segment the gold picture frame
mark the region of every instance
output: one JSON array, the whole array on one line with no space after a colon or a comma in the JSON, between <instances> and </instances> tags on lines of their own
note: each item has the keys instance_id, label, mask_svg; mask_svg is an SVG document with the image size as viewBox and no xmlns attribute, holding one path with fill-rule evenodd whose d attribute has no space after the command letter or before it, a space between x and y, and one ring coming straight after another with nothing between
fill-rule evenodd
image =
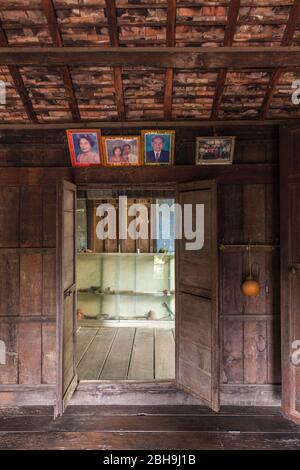
<instances>
[{"instance_id":1,"label":"gold picture frame","mask_svg":"<svg viewBox=\"0 0 300 470\"><path fill-rule=\"evenodd\" d=\"M175 142L175 130L141 130L142 144L142 149L143 161L144 165L150 166L154 165L157 166L172 165L174 164Z\"/></svg>"},{"instance_id":2,"label":"gold picture frame","mask_svg":"<svg viewBox=\"0 0 300 470\"><path fill-rule=\"evenodd\" d=\"M208 137L196 137L196 150L195 161L196 165L213 165L228 164L232 164L233 160L235 144L235 136L210 136Z\"/></svg>"}]
</instances>

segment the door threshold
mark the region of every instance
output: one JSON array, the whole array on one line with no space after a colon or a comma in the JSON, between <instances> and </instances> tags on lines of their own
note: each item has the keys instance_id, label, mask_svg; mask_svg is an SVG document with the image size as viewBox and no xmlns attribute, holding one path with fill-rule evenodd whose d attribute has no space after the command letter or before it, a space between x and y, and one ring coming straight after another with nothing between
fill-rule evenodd
<instances>
[{"instance_id":1,"label":"door threshold","mask_svg":"<svg viewBox=\"0 0 300 470\"><path fill-rule=\"evenodd\" d=\"M134 381L125 380L113 381L109 380L93 381L80 381L71 401L71 405L130 405L135 406L139 405L143 406L150 405L195 405L203 404L185 392L179 389L175 379L170 380L156 381Z\"/></svg>"}]
</instances>

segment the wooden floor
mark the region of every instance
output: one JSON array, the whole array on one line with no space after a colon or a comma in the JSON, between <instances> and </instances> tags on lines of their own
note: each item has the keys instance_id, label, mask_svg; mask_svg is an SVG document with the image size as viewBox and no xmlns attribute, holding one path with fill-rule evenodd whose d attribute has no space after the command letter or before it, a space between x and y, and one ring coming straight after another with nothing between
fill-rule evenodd
<instances>
[{"instance_id":1,"label":"wooden floor","mask_svg":"<svg viewBox=\"0 0 300 470\"><path fill-rule=\"evenodd\" d=\"M287 421L281 416L280 409L268 407L263 408L249 407L225 407L217 414L202 406L146 406L141 407L131 406L126 407L110 406L72 406L67 409L63 418L53 421L53 409L49 407L0 408L0 449L95 449L102 450L129 449L158 450L178 449L194 450L211 449L215 450L238 449L300 449L300 426Z\"/></svg>"},{"instance_id":2,"label":"wooden floor","mask_svg":"<svg viewBox=\"0 0 300 470\"><path fill-rule=\"evenodd\" d=\"M79 380L156 380L173 379L175 375L175 349L174 330L170 328L158 328L140 327L136 328L120 327L80 327L77 332L77 369Z\"/></svg>"}]
</instances>

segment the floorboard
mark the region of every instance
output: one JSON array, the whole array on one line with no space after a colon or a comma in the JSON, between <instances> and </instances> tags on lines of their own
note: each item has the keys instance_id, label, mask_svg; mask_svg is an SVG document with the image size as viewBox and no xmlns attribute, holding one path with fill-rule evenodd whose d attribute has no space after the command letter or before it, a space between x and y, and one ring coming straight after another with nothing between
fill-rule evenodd
<instances>
[{"instance_id":1,"label":"floorboard","mask_svg":"<svg viewBox=\"0 0 300 470\"><path fill-rule=\"evenodd\" d=\"M132 353L129 370L128 379L135 380L150 380L154 378L154 332L152 328L137 328L136 330Z\"/></svg>"},{"instance_id":2,"label":"floorboard","mask_svg":"<svg viewBox=\"0 0 300 470\"><path fill-rule=\"evenodd\" d=\"M118 380L127 379L131 357L133 344L135 333L135 328L118 328L109 354L99 378L101 380Z\"/></svg>"},{"instance_id":3,"label":"floorboard","mask_svg":"<svg viewBox=\"0 0 300 470\"><path fill-rule=\"evenodd\" d=\"M97 333L98 332L98 328L81 328L81 326L77 332L77 362L81 362L80 361L87 350L93 339Z\"/></svg>"},{"instance_id":4,"label":"floorboard","mask_svg":"<svg viewBox=\"0 0 300 470\"><path fill-rule=\"evenodd\" d=\"M108 356L110 349L115 337L117 330L114 328L103 328L98 330L98 334L94 337L86 352L84 356L78 365L77 370L80 380L97 380L101 374L106 360Z\"/></svg>"},{"instance_id":5,"label":"floorboard","mask_svg":"<svg viewBox=\"0 0 300 470\"><path fill-rule=\"evenodd\" d=\"M160 329L156 328L155 331L155 379L162 379L171 378L175 377L175 346L174 337L171 329Z\"/></svg>"},{"instance_id":6,"label":"floorboard","mask_svg":"<svg viewBox=\"0 0 300 470\"><path fill-rule=\"evenodd\" d=\"M219 413L215 413L203 406L154 406L144 407L130 406L126 407L94 406L70 406L63 417L54 421L51 407L32 407L0 409L0 449L66 449L133 450L137 449L150 450L201 450L254 449L300 449L300 427L285 419L278 408L234 407L222 407Z\"/></svg>"}]
</instances>

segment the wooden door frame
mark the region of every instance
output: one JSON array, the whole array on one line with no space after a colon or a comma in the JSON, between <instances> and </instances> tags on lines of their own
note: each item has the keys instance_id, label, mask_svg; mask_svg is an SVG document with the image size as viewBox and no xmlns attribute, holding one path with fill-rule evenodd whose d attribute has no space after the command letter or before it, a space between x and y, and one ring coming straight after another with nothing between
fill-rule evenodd
<instances>
[{"instance_id":1,"label":"wooden door frame","mask_svg":"<svg viewBox=\"0 0 300 470\"><path fill-rule=\"evenodd\" d=\"M63 248L63 241L62 236L64 232L64 189L69 187L73 191L75 184L66 180L57 183L57 196L56 239L56 278L57 282L56 289L56 344L58 345L56 353L57 355L56 380L56 399L54 411L54 416L57 417L62 415L64 411L64 395L68 398L72 396L77 386L77 378L71 382L65 395L63 389L63 374L64 370L63 357L63 333L64 299L63 272L63 261L64 257ZM73 360L76 370L76 344L77 340L76 331L76 310L75 310L74 321L73 339L74 345ZM74 238L74 251L75 255L74 262L74 271L73 275L74 283L70 290L72 293L76 285L76 235ZM75 205L74 224L75 236L76 234L76 207ZM76 286L75 288L75 309L76 309Z\"/></svg>"},{"instance_id":2,"label":"wooden door frame","mask_svg":"<svg viewBox=\"0 0 300 470\"><path fill-rule=\"evenodd\" d=\"M117 380L112 383L116 385L113 389L122 391L125 385L127 390L133 389L131 390L136 393L136 387L140 384L145 384L146 387L154 388L163 393L169 393L168 384L174 394L172 384L177 384L178 356L177 358L178 350L177 345L178 317L175 313L175 378L170 380L154 381L139 381ZM77 191L98 190L141 190L140 184L132 185L134 184L111 183L113 184L105 183L75 183ZM159 192L161 190L170 191L174 196L175 201L176 199L176 191L179 183L175 182L166 182L162 183L150 183L143 186L143 188L147 191ZM109 381L93 381L89 381L89 386L94 385L98 391L101 390L101 385L105 391L105 389ZM220 339L218 335L217 340L218 341L216 351L220 352ZM196 183L195 181L184 183L194 185L200 182L200 179ZM178 294L175 298L175 305L177 310L178 300ZM84 388L85 381L80 381L79 386ZM219 371L217 378L219 391L220 393ZM175 249L175 263L179 262L176 256L176 247ZM177 279L175 279L175 293L177 290ZM147 392L145 392L145 405L147 400ZM177 387L177 391L181 393L181 388ZM219 303L219 298L217 298L215 302ZM219 284L219 279L217 279L217 283ZM75 337L76 335L76 327L75 329ZM93 404L92 399L90 404Z\"/></svg>"},{"instance_id":3,"label":"wooden door frame","mask_svg":"<svg viewBox=\"0 0 300 470\"><path fill-rule=\"evenodd\" d=\"M293 138L290 137L294 130L300 131L300 124L289 124L280 128L280 263L281 315L281 366L282 410L284 415L298 424L300 424L300 413L295 406L296 401L295 378L295 367L291 363L291 334L293 327L294 315L291 309L290 298L290 274L289 269L292 262L290 250L291 242L291 233L290 226L291 218L290 213L291 203L289 185L293 182L289 182L289 174L290 156L293 155Z\"/></svg>"}]
</instances>

